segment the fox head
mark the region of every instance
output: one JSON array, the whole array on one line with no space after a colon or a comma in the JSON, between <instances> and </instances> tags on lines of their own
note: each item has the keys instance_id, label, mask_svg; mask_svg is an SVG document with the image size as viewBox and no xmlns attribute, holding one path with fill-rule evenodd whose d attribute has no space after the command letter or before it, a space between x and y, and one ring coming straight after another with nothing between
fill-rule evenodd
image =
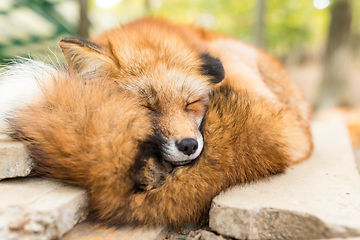
<instances>
[{"instance_id":1,"label":"fox head","mask_svg":"<svg viewBox=\"0 0 360 240\"><path fill-rule=\"evenodd\" d=\"M105 79L117 82L121 87L129 90L140 96L143 100L142 105L150 110L154 120L154 128L158 138L162 139L159 143L159 148L163 159L174 165L184 165L197 158L202 151L204 142L200 127L209 102L209 94L215 84L220 83L225 77L224 69L219 59L211 56L199 47L192 41L168 27L143 24L126 25L122 28L111 30L90 42L74 38L65 38L60 41L60 45L69 66L75 70L88 81L99 81L99 79Z\"/></svg>"}]
</instances>

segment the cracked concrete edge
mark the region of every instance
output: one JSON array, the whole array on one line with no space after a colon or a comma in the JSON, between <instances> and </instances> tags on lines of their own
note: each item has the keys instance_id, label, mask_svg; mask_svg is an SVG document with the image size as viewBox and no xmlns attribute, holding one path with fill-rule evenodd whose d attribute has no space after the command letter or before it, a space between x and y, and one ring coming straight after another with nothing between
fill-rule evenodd
<instances>
[{"instance_id":1,"label":"cracked concrete edge","mask_svg":"<svg viewBox=\"0 0 360 240\"><path fill-rule=\"evenodd\" d=\"M24 144L18 141L14 141L9 137L5 135L0 135L0 180L8 178L23 177L29 175L33 166L33 162L28 153L26 148Z\"/></svg>"},{"instance_id":2,"label":"cracked concrete edge","mask_svg":"<svg viewBox=\"0 0 360 240\"><path fill-rule=\"evenodd\" d=\"M86 219L87 215L88 199L86 191L80 188L69 186L61 186L60 188L71 190L67 196L62 199L66 199L64 203L56 205L53 209L50 210L46 207L42 209L41 207L44 203L41 201L38 202L39 207L26 205L14 206L8 207L4 209L0 209L0 240L16 240L20 239L37 240L58 239L71 229L78 223ZM45 197L43 200L49 203L49 199ZM56 202L56 198L52 200Z\"/></svg>"},{"instance_id":3,"label":"cracked concrete edge","mask_svg":"<svg viewBox=\"0 0 360 240\"><path fill-rule=\"evenodd\" d=\"M1 134L0 132L0 142L7 142L16 141L12 138L7 134Z\"/></svg>"},{"instance_id":4,"label":"cracked concrete edge","mask_svg":"<svg viewBox=\"0 0 360 240\"><path fill-rule=\"evenodd\" d=\"M89 221L91 220L87 220L78 224L71 230L64 235L61 239L64 240L93 239L91 240L99 239L106 240L115 239L119 239L136 240L140 239L153 240L164 240L166 236L169 231L170 230L163 226L153 227L135 227L127 226L109 227L100 223Z\"/></svg>"},{"instance_id":5,"label":"cracked concrete edge","mask_svg":"<svg viewBox=\"0 0 360 240\"><path fill-rule=\"evenodd\" d=\"M360 148L356 147L354 147L354 154L356 162L357 168L357 169L360 175Z\"/></svg>"},{"instance_id":6,"label":"cracked concrete edge","mask_svg":"<svg viewBox=\"0 0 360 240\"><path fill-rule=\"evenodd\" d=\"M167 227L162 227L162 229L156 237L155 240L163 240L166 236L168 234L169 230Z\"/></svg>"},{"instance_id":7,"label":"cracked concrete edge","mask_svg":"<svg viewBox=\"0 0 360 240\"><path fill-rule=\"evenodd\" d=\"M349 228L342 226L329 226L318 218L309 214L305 213L294 212L287 210L267 208L255 209L247 210L249 209L231 208L214 203L210 211L210 228L215 230L224 236L230 237L234 237L237 239L312 239L347 238L360 236L359 230Z\"/></svg>"},{"instance_id":8,"label":"cracked concrete edge","mask_svg":"<svg viewBox=\"0 0 360 240\"><path fill-rule=\"evenodd\" d=\"M360 237L350 237L348 238L332 238L329 240L360 240ZM325 239L319 239L322 240L327 240Z\"/></svg>"}]
</instances>

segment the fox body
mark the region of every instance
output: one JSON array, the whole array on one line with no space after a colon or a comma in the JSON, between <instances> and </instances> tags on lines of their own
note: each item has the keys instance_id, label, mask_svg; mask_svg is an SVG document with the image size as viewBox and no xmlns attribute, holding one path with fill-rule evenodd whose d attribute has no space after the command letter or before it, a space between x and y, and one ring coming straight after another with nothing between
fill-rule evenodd
<instances>
[{"instance_id":1,"label":"fox body","mask_svg":"<svg viewBox=\"0 0 360 240\"><path fill-rule=\"evenodd\" d=\"M147 19L136 21L104 33L98 37L89 41L72 38L61 39L60 45L69 66L68 70L54 69L45 71L44 83L40 84L41 98L15 112L10 120L18 138L25 141L36 164L36 172L84 187L89 190L91 206L90 210L97 218L112 224L128 223L149 225L164 224L177 227L187 222L195 221L208 210L213 197L228 186L253 180L283 171L285 167L308 157L312 149L310 126L310 108L297 86L290 78L279 62L264 52L234 39L190 26L170 23L162 20ZM37 119L30 122L26 119Z\"/></svg>"},{"instance_id":2,"label":"fox body","mask_svg":"<svg viewBox=\"0 0 360 240\"><path fill-rule=\"evenodd\" d=\"M311 147L311 138L308 128L310 109L296 85L290 78L279 62L265 53L234 39L193 27L154 19L146 19L133 22L116 29L111 30L88 42L77 39L67 38L59 42L68 63L73 69L79 72L81 76L90 80L107 77L146 99L145 106L152 110L152 114L157 114L157 124L160 136L164 139L161 150L164 158L175 165L187 164L198 157L203 147L203 138L199 128L209 102L209 92L221 86L232 86L236 91L245 90L272 101L280 102L290 111L294 113L294 123L298 129L293 145L293 162L299 161L306 158Z\"/></svg>"},{"instance_id":3,"label":"fox body","mask_svg":"<svg viewBox=\"0 0 360 240\"><path fill-rule=\"evenodd\" d=\"M86 188L89 194L90 205L89 210L93 217L110 225L130 224L135 225L166 225L172 227L180 227L187 222L196 222L208 212L212 199L223 190L238 183L244 183L283 172L289 164L291 159L288 148L292 141L288 136L291 116L278 103L269 103L266 99L253 96L245 91L237 92L230 88L219 89L209 94L209 105L203 121L204 149L198 158L189 164L175 167L159 158L151 151L157 130L153 126L155 117L151 114L151 110L143 107L143 99L126 90L119 88L116 83L101 81L88 82L75 74L60 70L50 79L52 84L44 84L42 88L43 95L41 100L32 102L28 106L14 112L10 121L15 131L14 138L24 141L35 163L35 172L40 175L53 178Z\"/></svg>"}]
</instances>

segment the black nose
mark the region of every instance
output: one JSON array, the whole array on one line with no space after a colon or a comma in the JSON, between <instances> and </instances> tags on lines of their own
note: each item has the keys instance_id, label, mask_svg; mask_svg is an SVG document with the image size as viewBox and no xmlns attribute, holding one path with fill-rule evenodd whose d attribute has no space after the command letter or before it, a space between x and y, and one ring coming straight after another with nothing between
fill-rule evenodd
<instances>
[{"instance_id":1,"label":"black nose","mask_svg":"<svg viewBox=\"0 0 360 240\"><path fill-rule=\"evenodd\" d=\"M176 145L179 151L180 151L187 155L191 155L191 154L195 153L198 147L198 143L195 139L191 138L186 138L177 143L176 144Z\"/></svg>"}]
</instances>

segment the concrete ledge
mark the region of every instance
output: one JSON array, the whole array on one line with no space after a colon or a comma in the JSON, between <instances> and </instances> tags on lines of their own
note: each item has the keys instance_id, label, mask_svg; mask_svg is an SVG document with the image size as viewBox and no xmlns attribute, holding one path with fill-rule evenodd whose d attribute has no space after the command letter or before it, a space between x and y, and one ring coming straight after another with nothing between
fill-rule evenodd
<instances>
[{"instance_id":1,"label":"concrete ledge","mask_svg":"<svg viewBox=\"0 0 360 240\"><path fill-rule=\"evenodd\" d=\"M165 227L149 228L140 228L122 227L118 228L114 227L113 228L104 226L90 221L86 221L77 225L62 238L62 240L78 240L82 239L91 240L111 240L115 239L138 240L142 239L151 240L162 240L166 235L168 231Z\"/></svg>"},{"instance_id":2,"label":"concrete ledge","mask_svg":"<svg viewBox=\"0 0 360 240\"><path fill-rule=\"evenodd\" d=\"M87 215L87 196L85 190L77 187L66 186L60 182L38 178L24 178L20 179L7 179L0 182L0 239L12 240L25 239L29 240L48 239L58 239L66 232L72 228L75 224L85 219Z\"/></svg>"},{"instance_id":3,"label":"concrete ledge","mask_svg":"<svg viewBox=\"0 0 360 240\"><path fill-rule=\"evenodd\" d=\"M9 135L5 134L0 134L0 142L10 142L14 141Z\"/></svg>"},{"instance_id":4,"label":"concrete ledge","mask_svg":"<svg viewBox=\"0 0 360 240\"><path fill-rule=\"evenodd\" d=\"M221 234L239 239L304 239L339 238L360 236L360 179L355 162L352 148L346 127L338 124L313 124L313 130L315 147L313 155L310 159L292 167L285 174L243 186L239 185L221 194L213 200L210 216L210 227Z\"/></svg>"},{"instance_id":5,"label":"concrete ledge","mask_svg":"<svg viewBox=\"0 0 360 240\"><path fill-rule=\"evenodd\" d=\"M27 176L30 172L33 166L32 161L29 157L26 149L23 143L17 141L13 141L11 138L4 134L0 135L0 179L11 178L23 176Z\"/></svg>"}]
</instances>

